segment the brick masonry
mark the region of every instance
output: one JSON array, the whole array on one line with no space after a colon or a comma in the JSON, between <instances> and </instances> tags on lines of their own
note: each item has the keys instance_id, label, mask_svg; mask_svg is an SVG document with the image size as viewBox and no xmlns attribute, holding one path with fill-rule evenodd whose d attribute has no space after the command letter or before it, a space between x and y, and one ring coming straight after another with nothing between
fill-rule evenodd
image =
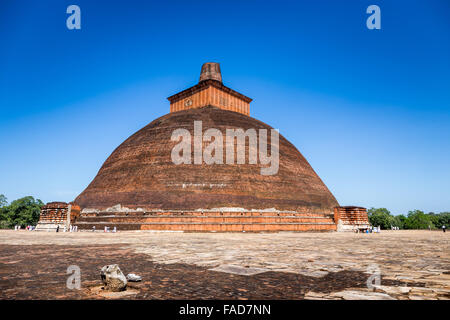
<instances>
[{"instance_id":1,"label":"brick masonry","mask_svg":"<svg viewBox=\"0 0 450 320\"><path fill-rule=\"evenodd\" d=\"M205 107L170 113L154 121L130 137L115 150L105 162L95 178L90 184L74 201L83 208L104 210L118 204L130 208L173 210L190 210L235 207L258 210L272 208L282 211L309 212L333 215L333 208L340 205L307 161L295 147L280 134L279 151L279 169L276 175L265 176L260 174L262 163L249 164L247 159L245 164L185 164L175 165L171 158L171 150L178 143L171 140L172 132L179 128L185 128L193 134L195 121L201 121L204 132L210 128L217 128L225 137L227 129L239 128L245 131L251 128L257 131L261 129L271 130L272 128L262 122L239 113L212 107ZM245 146L246 158L249 153L249 145L246 141Z\"/></svg>"},{"instance_id":2,"label":"brick masonry","mask_svg":"<svg viewBox=\"0 0 450 320\"><path fill-rule=\"evenodd\" d=\"M72 203L58 202L49 202L41 208L40 216L39 221L36 228L38 230L51 230L55 229L59 226L60 228L67 227L74 224L77 219L80 215L80 207L77 205Z\"/></svg>"},{"instance_id":3,"label":"brick masonry","mask_svg":"<svg viewBox=\"0 0 450 320\"><path fill-rule=\"evenodd\" d=\"M367 229L370 225L366 208L361 207L349 206L344 206L340 207L334 207L334 220L337 226L338 231L351 231Z\"/></svg>"},{"instance_id":4,"label":"brick masonry","mask_svg":"<svg viewBox=\"0 0 450 320\"><path fill-rule=\"evenodd\" d=\"M207 106L213 106L222 109L240 113L246 115L250 115L250 105L251 99L227 87L215 80L207 80L197 85L168 98L170 102L170 112L174 112L196 108L199 108Z\"/></svg>"},{"instance_id":5,"label":"brick masonry","mask_svg":"<svg viewBox=\"0 0 450 320\"><path fill-rule=\"evenodd\" d=\"M123 212L97 212L83 213L78 220L76 224L80 230L92 230L95 225L95 230L103 230L105 226L111 229L115 227L119 230L160 230L206 232L267 232L290 231L336 231L336 226L331 215L306 213L286 212L263 212L247 211L233 212L211 211L145 211Z\"/></svg>"},{"instance_id":6,"label":"brick masonry","mask_svg":"<svg viewBox=\"0 0 450 320\"><path fill-rule=\"evenodd\" d=\"M170 105L170 112L175 112L208 106L212 106L226 110L240 113L246 115L250 115L250 103L252 99L238 92L223 85L219 63L206 63L202 66L200 80L198 84L169 97Z\"/></svg>"}]
</instances>

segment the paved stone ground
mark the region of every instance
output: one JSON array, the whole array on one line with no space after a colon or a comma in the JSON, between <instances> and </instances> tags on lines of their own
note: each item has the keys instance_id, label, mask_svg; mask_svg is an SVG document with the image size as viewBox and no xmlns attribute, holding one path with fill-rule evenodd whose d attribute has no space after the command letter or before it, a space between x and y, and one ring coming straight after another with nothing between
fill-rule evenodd
<instances>
[{"instance_id":1,"label":"paved stone ground","mask_svg":"<svg viewBox=\"0 0 450 320\"><path fill-rule=\"evenodd\" d=\"M129 232L109 233L95 232L61 233L14 231L0 231L0 299L99 299L112 298L135 299L450 299L450 234L436 231L385 231L379 234L329 233L189 233L167 232ZM101 266L117 262L124 273L135 273L143 277L143 282L130 284L130 289L122 293L109 293L102 291L99 273ZM68 265L77 265L81 268L82 290L69 290L66 286ZM367 280L376 278L377 269L381 274L381 283L371 290L367 286Z\"/></svg>"}]
</instances>

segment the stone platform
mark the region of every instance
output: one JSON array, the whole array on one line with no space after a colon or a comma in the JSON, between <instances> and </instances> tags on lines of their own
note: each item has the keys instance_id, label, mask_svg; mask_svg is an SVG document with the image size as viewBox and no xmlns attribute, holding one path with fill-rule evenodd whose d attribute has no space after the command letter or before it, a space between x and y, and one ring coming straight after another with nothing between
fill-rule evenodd
<instances>
[{"instance_id":1,"label":"stone platform","mask_svg":"<svg viewBox=\"0 0 450 320\"><path fill-rule=\"evenodd\" d=\"M202 211L125 211L120 212L102 211L86 213L82 213L75 224L79 230L92 230L94 226L98 231L108 227L112 230L115 226L118 230L161 230L203 232L266 232L289 231L337 231L332 215L313 213L299 213L291 211L224 211L204 210Z\"/></svg>"},{"instance_id":2,"label":"stone platform","mask_svg":"<svg viewBox=\"0 0 450 320\"><path fill-rule=\"evenodd\" d=\"M379 299L424 300L450 299L450 233L439 231L385 231L369 234L345 232L319 233L192 233L149 231L127 231L115 233L93 232L58 233L26 231L0 231L0 299L241 299ZM130 295L105 296L97 294L96 288L101 285L100 270L105 264L117 263L125 274L135 273L143 277L142 283L131 284ZM79 266L81 271L81 290L71 290L66 287L67 268L72 265ZM380 286L370 289L366 286L375 269L380 272Z\"/></svg>"}]
</instances>

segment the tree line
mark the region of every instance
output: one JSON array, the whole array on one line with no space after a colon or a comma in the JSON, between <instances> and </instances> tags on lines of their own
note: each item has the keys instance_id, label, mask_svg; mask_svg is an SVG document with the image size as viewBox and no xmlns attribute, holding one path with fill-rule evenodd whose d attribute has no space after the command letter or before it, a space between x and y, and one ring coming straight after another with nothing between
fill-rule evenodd
<instances>
[{"instance_id":1,"label":"tree line","mask_svg":"<svg viewBox=\"0 0 450 320\"><path fill-rule=\"evenodd\" d=\"M41 207L45 204L39 199L35 199L31 196L27 196L13 201L10 203L8 203L7 198L2 194L0 194L0 229L14 228L14 226L19 225L24 228L28 225L36 225L39 220L40 213Z\"/></svg>"},{"instance_id":2,"label":"tree line","mask_svg":"<svg viewBox=\"0 0 450 320\"><path fill-rule=\"evenodd\" d=\"M409 211L406 216L402 214L398 215L392 215L388 209L384 208L372 208L368 210L369 223L374 226L381 226L382 229L391 229L391 227L397 227L400 229L440 229L444 225L448 228L450 224L450 212L446 212L436 213L432 212L426 213L420 210Z\"/></svg>"}]
</instances>

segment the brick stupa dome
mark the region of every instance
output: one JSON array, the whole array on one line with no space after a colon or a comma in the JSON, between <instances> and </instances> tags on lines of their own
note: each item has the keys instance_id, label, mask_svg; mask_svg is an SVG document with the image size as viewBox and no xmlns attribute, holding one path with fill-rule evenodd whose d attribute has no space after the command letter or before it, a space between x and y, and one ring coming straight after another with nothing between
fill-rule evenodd
<instances>
[{"instance_id":1,"label":"brick stupa dome","mask_svg":"<svg viewBox=\"0 0 450 320\"><path fill-rule=\"evenodd\" d=\"M269 133L272 128L266 124L242 113L211 106L203 106L169 113L155 120L131 136L116 149L105 162L92 182L74 201L83 208L104 209L118 204L130 208L173 210L191 210L230 207L243 208L247 210L274 208L278 210L331 214L338 204L335 198L299 151L280 134L279 139L279 169L277 174L263 176L260 172L261 164L225 164L174 164L171 158L171 150L178 142L170 140L172 133L179 128L186 128L193 135L194 121L202 121L203 132L210 128L217 128L223 133L225 142L225 132L227 128L256 129L267 129ZM246 147L246 156L248 160L248 141Z\"/></svg>"},{"instance_id":2,"label":"brick stupa dome","mask_svg":"<svg viewBox=\"0 0 450 320\"><path fill-rule=\"evenodd\" d=\"M105 162L92 182L74 201L83 209L76 221L75 227L86 230L153 230L199 232L267 232L290 231L335 231L349 221L367 221L367 215L361 214L362 210L340 208L337 201L300 152L278 132L265 123L250 117L250 105L252 99L222 84L221 69L219 63L207 62L202 67L198 84L169 97L171 112L155 120L131 136L116 149Z\"/></svg>"}]
</instances>

